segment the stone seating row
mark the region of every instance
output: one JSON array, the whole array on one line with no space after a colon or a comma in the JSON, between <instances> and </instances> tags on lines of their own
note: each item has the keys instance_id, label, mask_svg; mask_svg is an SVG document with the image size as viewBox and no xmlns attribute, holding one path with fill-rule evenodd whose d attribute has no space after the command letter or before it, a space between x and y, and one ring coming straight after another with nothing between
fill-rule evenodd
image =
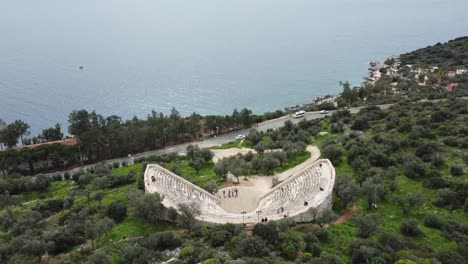
<instances>
[{"instance_id":1,"label":"stone seating row","mask_svg":"<svg viewBox=\"0 0 468 264\"><path fill-rule=\"evenodd\" d=\"M306 211L311 207L317 207L323 202L325 198L331 195L334 182L334 168L328 160L320 160L302 170L284 181L280 184L259 197L258 205L252 212L248 212L244 215L244 219L248 221L256 220L258 216L256 212L261 210L261 215L273 220L281 218L285 212L290 216L297 215ZM206 222L223 223L231 222L240 224L243 220L243 215L228 213L221 208L219 198L194 185L186 180L159 166L151 163L147 168L145 174L145 186L147 192L157 192L165 196L163 202L166 207L176 207L180 203L190 203L194 202L199 204L201 212L201 219ZM278 208L283 208L282 212L278 214ZM304 206L305 201L308 205Z\"/></svg>"}]
</instances>

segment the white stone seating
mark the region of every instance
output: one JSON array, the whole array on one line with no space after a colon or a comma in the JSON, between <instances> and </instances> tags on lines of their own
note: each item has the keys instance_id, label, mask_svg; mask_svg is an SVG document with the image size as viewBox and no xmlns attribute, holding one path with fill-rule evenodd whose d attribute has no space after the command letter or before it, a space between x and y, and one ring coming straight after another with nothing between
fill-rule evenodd
<instances>
[{"instance_id":1,"label":"white stone seating","mask_svg":"<svg viewBox=\"0 0 468 264\"><path fill-rule=\"evenodd\" d=\"M330 207L335 176L335 172L334 168L329 160L318 160L312 164L287 179L264 194L260 195L258 199L258 204L255 209L245 214L244 219L242 214L229 213L220 207L220 199L204 190L158 165L154 164L148 165L145 172L145 191L151 193L158 192L164 196L163 204L167 207L172 207L176 208L179 203L190 203L194 202L199 204L201 212L200 220L211 223L229 223L256 222L259 216L256 212L261 211L260 218L266 217L270 220L276 220L284 218L285 213L288 217L304 216L308 219L306 214L309 209L314 207L322 209L325 207ZM282 207L284 211L278 214L277 210ZM303 205L306 200L309 206ZM319 190L323 187L323 191Z\"/></svg>"}]
</instances>

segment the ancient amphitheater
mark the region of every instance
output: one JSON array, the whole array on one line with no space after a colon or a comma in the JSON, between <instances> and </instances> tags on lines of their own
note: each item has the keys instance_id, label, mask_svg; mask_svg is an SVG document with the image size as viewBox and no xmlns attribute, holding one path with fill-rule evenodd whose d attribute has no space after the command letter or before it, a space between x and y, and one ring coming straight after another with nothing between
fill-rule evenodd
<instances>
[{"instance_id":1,"label":"ancient amphitheater","mask_svg":"<svg viewBox=\"0 0 468 264\"><path fill-rule=\"evenodd\" d=\"M259 218L265 217L269 220L279 220L286 217L299 222L314 220L314 211L320 212L332 206L333 189L335 178L335 170L330 161L321 159L316 161L288 178L278 185L266 192L258 196L249 194L255 194L255 189L230 187L224 189L225 195L221 193L223 189L214 195L204 190L173 173L156 164L148 165L145 172L145 190L149 193L157 192L164 195L163 205L176 208L178 204L195 202L200 205L201 214L199 220L206 223L240 223L257 222ZM236 198L227 196L230 191L236 189L239 194ZM237 214L229 205L236 204ZM318 210L310 210L314 207Z\"/></svg>"}]
</instances>

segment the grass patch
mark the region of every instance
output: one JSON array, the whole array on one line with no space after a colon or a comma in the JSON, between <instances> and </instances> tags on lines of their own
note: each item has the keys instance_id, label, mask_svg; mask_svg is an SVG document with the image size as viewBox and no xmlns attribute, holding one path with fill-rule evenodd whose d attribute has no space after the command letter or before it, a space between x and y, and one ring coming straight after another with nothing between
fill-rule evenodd
<instances>
[{"instance_id":1,"label":"grass patch","mask_svg":"<svg viewBox=\"0 0 468 264\"><path fill-rule=\"evenodd\" d=\"M223 144L224 145L215 146L209 148L211 149L221 149L240 148L253 148L254 146L254 145L250 140L246 139L244 140L238 140Z\"/></svg>"},{"instance_id":2,"label":"grass patch","mask_svg":"<svg viewBox=\"0 0 468 264\"><path fill-rule=\"evenodd\" d=\"M295 153L285 162L283 162L282 166L279 167L275 169L275 172L280 173L292 168L304 162L311 157L311 153L307 151L303 151L305 152Z\"/></svg>"},{"instance_id":3,"label":"grass patch","mask_svg":"<svg viewBox=\"0 0 468 264\"><path fill-rule=\"evenodd\" d=\"M137 187L136 182L132 184L126 185L114 188L106 189L105 191L105 195L102 201L102 205L107 206L113 202L117 201L121 201L125 203L127 203L127 201L126 194L128 190L133 189L137 189Z\"/></svg>"},{"instance_id":4,"label":"grass patch","mask_svg":"<svg viewBox=\"0 0 468 264\"><path fill-rule=\"evenodd\" d=\"M133 216L128 216L121 222L115 225L110 233L107 237L103 237L99 243L98 247L102 247L110 243L118 241L122 239L130 238L135 237L146 236L155 232L159 232L171 230L175 229L174 225L165 222L161 222L155 227L149 224L142 219L131 217Z\"/></svg>"},{"instance_id":5,"label":"grass patch","mask_svg":"<svg viewBox=\"0 0 468 264\"><path fill-rule=\"evenodd\" d=\"M142 169L143 164L142 163L138 163L130 166L117 168L116 169L112 169L112 174L122 175L126 175L132 171L132 170L138 172L136 173L140 173Z\"/></svg>"},{"instance_id":6,"label":"grass patch","mask_svg":"<svg viewBox=\"0 0 468 264\"><path fill-rule=\"evenodd\" d=\"M25 203L40 199L41 198L47 199L51 198L58 199L62 199L70 192L70 188L74 185L72 180L63 180L61 181L55 181L51 183L47 190L42 191L38 192L37 191L33 192L26 192L21 194L22 198L22 202Z\"/></svg>"},{"instance_id":7,"label":"grass patch","mask_svg":"<svg viewBox=\"0 0 468 264\"><path fill-rule=\"evenodd\" d=\"M218 180L219 178L214 171L214 163L211 161L207 163L201 168L197 174L196 170L192 168L189 164L189 160L187 158L181 157L163 166L167 169L170 169L174 165L178 165L181 171L180 176L198 186L203 188L205 183L211 180Z\"/></svg>"}]
</instances>

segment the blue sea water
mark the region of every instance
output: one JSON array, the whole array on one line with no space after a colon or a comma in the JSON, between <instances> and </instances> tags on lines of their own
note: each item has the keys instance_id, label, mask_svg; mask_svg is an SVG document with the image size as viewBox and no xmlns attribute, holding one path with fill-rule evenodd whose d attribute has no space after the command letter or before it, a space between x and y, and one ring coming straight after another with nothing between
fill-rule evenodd
<instances>
[{"instance_id":1,"label":"blue sea water","mask_svg":"<svg viewBox=\"0 0 468 264\"><path fill-rule=\"evenodd\" d=\"M105 115L116 114L128 119L134 116L145 117L152 109L166 113L174 106L184 115L196 112L203 114L228 114L235 108L248 107L259 113L292 105L311 102L315 97L341 91L337 83L344 80L358 85L367 72L368 62L451 39L468 34L468 0L321 0L254 0L219 1L99 0L66 1L60 0L17 0L0 2L0 118L8 122L21 118L31 125L33 134L58 122L67 127L67 114L76 109L94 110Z\"/></svg>"}]
</instances>

